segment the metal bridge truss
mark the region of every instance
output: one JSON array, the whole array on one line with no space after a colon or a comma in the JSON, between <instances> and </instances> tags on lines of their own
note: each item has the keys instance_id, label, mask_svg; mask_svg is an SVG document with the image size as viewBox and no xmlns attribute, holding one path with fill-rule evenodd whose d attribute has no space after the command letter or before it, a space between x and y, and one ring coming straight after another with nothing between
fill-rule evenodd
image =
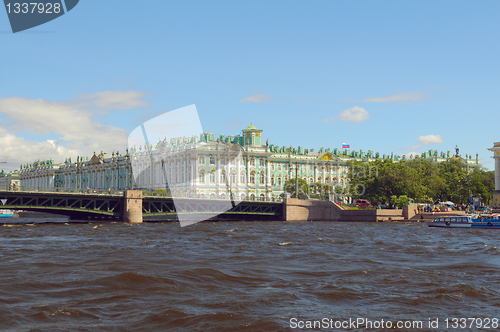
<instances>
[{"instance_id":1,"label":"metal bridge truss","mask_svg":"<svg viewBox=\"0 0 500 332\"><path fill-rule=\"evenodd\" d=\"M233 207L232 203L227 200L193 199L181 198L175 198L175 205L172 198L143 197L143 216L175 215L176 213L197 214L206 214L221 213L225 215L234 215L243 214L277 216L281 216L282 212L282 202L243 201Z\"/></svg>"},{"instance_id":2,"label":"metal bridge truss","mask_svg":"<svg viewBox=\"0 0 500 332\"><path fill-rule=\"evenodd\" d=\"M0 203L0 208L6 209L27 210L78 216L85 215L89 216L93 215L96 217L100 216L105 217L121 217L123 208L123 200L121 196L105 195L95 195L55 193L17 192L0 192L0 199L7 200L2 206Z\"/></svg>"}]
</instances>

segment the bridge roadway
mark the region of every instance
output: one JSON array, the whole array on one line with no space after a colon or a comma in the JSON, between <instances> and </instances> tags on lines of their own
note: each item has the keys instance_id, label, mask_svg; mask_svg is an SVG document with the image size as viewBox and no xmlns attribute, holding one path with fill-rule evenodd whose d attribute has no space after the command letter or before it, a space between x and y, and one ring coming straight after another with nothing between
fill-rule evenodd
<instances>
[{"instance_id":1,"label":"bridge roadway","mask_svg":"<svg viewBox=\"0 0 500 332\"><path fill-rule=\"evenodd\" d=\"M142 191L136 190L128 190L124 192L110 192L106 191L83 193L79 192L33 191L0 191L0 209L35 211L64 215L76 220L101 219L109 219L132 222L142 222L142 220L177 220L177 213L190 214L196 215L196 219L200 220L200 213L212 217L220 213L223 218L250 218L254 219L269 218L276 220L282 219L283 202L244 201L234 206L228 205L229 201L225 200L185 198L175 198L175 205L172 197L146 196L142 197Z\"/></svg>"}]
</instances>

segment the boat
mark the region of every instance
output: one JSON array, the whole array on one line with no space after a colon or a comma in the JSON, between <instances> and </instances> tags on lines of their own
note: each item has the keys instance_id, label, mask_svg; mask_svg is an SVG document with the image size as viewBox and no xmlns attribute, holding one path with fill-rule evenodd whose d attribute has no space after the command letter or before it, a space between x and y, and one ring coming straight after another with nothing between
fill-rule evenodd
<instances>
[{"instance_id":1,"label":"boat","mask_svg":"<svg viewBox=\"0 0 500 332\"><path fill-rule=\"evenodd\" d=\"M456 228L475 228L496 229L500 229L500 214L469 214L467 215L460 215L440 216L435 218L432 222L428 223L429 227Z\"/></svg>"},{"instance_id":2,"label":"boat","mask_svg":"<svg viewBox=\"0 0 500 332\"><path fill-rule=\"evenodd\" d=\"M9 218L14 217L14 212L10 210L7 210L4 209L0 210L0 218Z\"/></svg>"}]
</instances>

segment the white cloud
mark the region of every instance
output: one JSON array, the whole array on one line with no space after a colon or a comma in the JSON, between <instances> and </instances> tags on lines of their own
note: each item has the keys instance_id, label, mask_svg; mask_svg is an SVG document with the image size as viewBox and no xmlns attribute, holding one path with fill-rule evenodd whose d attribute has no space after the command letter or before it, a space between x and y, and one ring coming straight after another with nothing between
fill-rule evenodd
<instances>
[{"instance_id":1,"label":"white cloud","mask_svg":"<svg viewBox=\"0 0 500 332\"><path fill-rule=\"evenodd\" d=\"M112 92L106 92L81 96L75 101L69 101L58 102L40 99L35 100L15 97L7 98L0 98L0 114L5 121L0 120L0 156L8 158L5 169L18 169L20 164L31 163L35 160L54 159L56 163L62 162L68 157L75 157L79 155L89 156L102 150L109 153L118 150L125 152L128 133L123 129L100 122L96 118L96 112L105 108L124 109L144 106L148 105L140 100L146 93ZM22 133L27 132L34 135L50 135L53 139L27 140ZM97 106L98 110L91 110L88 106Z\"/></svg>"},{"instance_id":2,"label":"white cloud","mask_svg":"<svg viewBox=\"0 0 500 332\"><path fill-rule=\"evenodd\" d=\"M428 135L424 136L420 136L419 138L415 139L423 144L433 144L442 143L443 141L442 136L440 135Z\"/></svg>"},{"instance_id":3,"label":"white cloud","mask_svg":"<svg viewBox=\"0 0 500 332\"><path fill-rule=\"evenodd\" d=\"M272 101L272 97L268 95L259 93L251 96L249 96L240 100L241 103L265 103L270 102Z\"/></svg>"},{"instance_id":4,"label":"white cloud","mask_svg":"<svg viewBox=\"0 0 500 332\"><path fill-rule=\"evenodd\" d=\"M399 150L406 150L410 149L411 150L415 150L420 148L423 146L420 144L418 145L414 145L406 147L399 148Z\"/></svg>"},{"instance_id":5,"label":"white cloud","mask_svg":"<svg viewBox=\"0 0 500 332\"><path fill-rule=\"evenodd\" d=\"M139 108L144 107L150 104L142 99L147 96L147 93L142 91L105 91L91 94L82 95L79 99L85 104L92 104L99 108L104 109L121 109L119 110L128 109Z\"/></svg>"},{"instance_id":6,"label":"white cloud","mask_svg":"<svg viewBox=\"0 0 500 332\"><path fill-rule=\"evenodd\" d=\"M328 123L332 121L334 118L332 117L328 118L324 118L323 121L324 123Z\"/></svg>"},{"instance_id":7,"label":"white cloud","mask_svg":"<svg viewBox=\"0 0 500 332\"><path fill-rule=\"evenodd\" d=\"M382 97L378 97L366 98L361 101L365 102L370 102L393 103L410 103L419 101L427 99L427 92L421 92L416 91L412 92L404 92L393 95L386 96Z\"/></svg>"},{"instance_id":8,"label":"white cloud","mask_svg":"<svg viewBox=\"0 0 500 332\"><path fill-rule=\"evenodd\" d=\"M363 108L356 106L353 107L345 110L341 112L338 116L339 120L344 121L349 121L353 122L360 123L369 119L369 112L367 111ZM322 121L329 120L327 119L326 119Z\"/></svg>"}]
</instances>

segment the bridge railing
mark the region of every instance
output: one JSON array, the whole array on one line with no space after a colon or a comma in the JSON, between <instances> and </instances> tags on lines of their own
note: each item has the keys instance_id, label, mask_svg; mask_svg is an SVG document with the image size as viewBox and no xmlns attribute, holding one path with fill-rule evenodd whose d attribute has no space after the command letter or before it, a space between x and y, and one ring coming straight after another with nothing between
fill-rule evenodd
<instances>
[{"instance_id":1,"label":"bridge railing","mask_svg":"<svg viewBox=\"0 0 500 332\"><path fill-rule=\"evenodd\" d=\"M153 192L147 191L143 191L143 197L163 197L182 198L186 198L206 200L227 200L230 198L227 196L215 196L213 195L208 197L204 195L180 195L176 194L172 195L168 195L164 193ZM266 202L281 202L284 200L280 197L266 197L238 196L233 199L239 201L245 201Z\"/></svg>"},{"instance_id":2,"label":"bridge railing","mask_svg":"<svg viewBox=\"0 0 500 332\"><path fill-rule=\"evenodd\" d=\"M111 195L118 195L123 196L124 190L97 189L93 189L71 188L45 187L20 186L19 186L10 186L6 188L0 188L0 190L12 191L19 192L28 192L51 193L63 193L86 194Z\"/></svg>"}]
</instances>

